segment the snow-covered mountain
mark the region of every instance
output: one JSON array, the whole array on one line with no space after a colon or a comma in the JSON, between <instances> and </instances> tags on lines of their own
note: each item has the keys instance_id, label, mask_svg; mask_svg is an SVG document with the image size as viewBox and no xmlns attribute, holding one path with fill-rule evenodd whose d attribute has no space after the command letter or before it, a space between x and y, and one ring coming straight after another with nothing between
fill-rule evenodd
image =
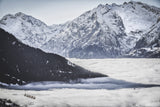
<instances>
[{"instance_id":1,"label":"snow-covered mountain","mask_svg":"<svg viewBox=\"0 0 160 107\"><path fill-rule=\"evenodd\" d=\"M54 33L52 32L51 32L50 28L44 23L39 20L34 18L31 16L26 15L23 13L19 12L14 15L9 14L3 17L0 22L1 24L1 28L2 28L15 36L21 41L25 43L26 44L31 45L31 46L39 48L50 39L51 36L50 35Z\"/></svg>"},{"instance_id":2,"label":"snow-covered mountain","mask_svg":"<svg viewBox=\"0 0 160 107\"><path fill-rule=\"evenodd\" d=\"M118 57L122 57L128 55L133 57L137 54L131 54L136 50L140 48L138 45L144 38L148 40L153 37L156 43L158 43L156 39L159 37L159 32L158 27L160 26L158 21L160 16L160 9L156 7L145 4L144 3L131 1L132 2L125 3L121 5L112 4L100 5L92 10L88 11L71 21L58 25L48 26L39 20L34 18L31 16L26 15L22 13L18 13L14 15L7 15L2 18L0 22L0 27L6 31L12 34L21 41L26 44L33 47L39 48L46 52L55 53L66 57L87 58L95 58ZM147 42L147 45L140 47L143 48L149 47L151 42ZM154 48L155 44L149 51L154 51L152 50L158 48ZM148 57L143 55L140 57Z\"/></svg>"}]
</instances>

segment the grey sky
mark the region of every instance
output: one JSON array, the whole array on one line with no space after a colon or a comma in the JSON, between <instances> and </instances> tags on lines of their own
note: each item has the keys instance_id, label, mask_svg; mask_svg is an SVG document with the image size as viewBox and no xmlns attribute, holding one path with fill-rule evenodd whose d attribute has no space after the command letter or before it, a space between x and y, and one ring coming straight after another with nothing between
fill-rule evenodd
<instances>
[{"instance_id":1,"label":"grey sky","mask_svg":"<svg viewBox=\"0 0 160 107\"><path fill-rule=\"evenodd\" d=\"M71 20L77 17L86 11L90 10L94 8L100 4L106 4L106 3L110 4L114 3L121 4L126 1L131 1L129 0L0 0L0 18L1 18L5 15L11 13L9 14L14 14L18 12L22 12L29 15L33 15L32 16L41 20L47 24L50 25L54 24L58 24L63 23L69 20ZM160 7L160 0L132 0L134 1L138 1L145 2L145 3L159 7Z\"/></svg>"}]
</instances>

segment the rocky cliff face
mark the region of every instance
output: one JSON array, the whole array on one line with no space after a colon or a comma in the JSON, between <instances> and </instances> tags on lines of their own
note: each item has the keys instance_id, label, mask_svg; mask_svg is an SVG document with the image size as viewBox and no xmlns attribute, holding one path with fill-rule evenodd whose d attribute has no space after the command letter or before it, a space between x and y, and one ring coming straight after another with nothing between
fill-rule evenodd
<instances>
[{"instance_id":1,"label":"rocky cliff face","mask_svg":"<svg viewBox=\"0 0 160 107\"><path fill-rule=\"evenodd\" d=\"M152 38L156 39L160 31L158 30L159 24L157 22L160 16L160 9L153 6L150 6L144 3L131 1L132 2L125 3L121 5L112 4L100 5L92 10L86 12L80 16L73 20L64 24L49 26L31 16L26 15L22 13L18 13L14 15L7 15L2 18L0 22L0 27L6 31L12 34L21 41L26 44L33 47L39 48L46 52L55 53L66 57L83 58L96 58L119 57L130 56L134 57L135 55L133 51L139 47L138 44L141 44L143 38L148 39ZM141 48L145 48L149 46L148 41L146 46L141 46ZM147 56L143 55L139 57L147 57Z\"/></svg>"}]
</instances>

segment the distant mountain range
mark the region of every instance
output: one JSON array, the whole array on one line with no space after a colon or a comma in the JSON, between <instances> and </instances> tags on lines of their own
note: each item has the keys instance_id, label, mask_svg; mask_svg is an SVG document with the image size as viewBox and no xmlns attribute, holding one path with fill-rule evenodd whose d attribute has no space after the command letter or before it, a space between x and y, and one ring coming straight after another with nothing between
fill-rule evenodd
<instances>
[{"instance_id":1,"label":"distant mountain range","mask_svg":"<svg viewBox=\"0 0 160 107\"><path fill-rule=\"evenodd\" d=\"M103 77L107 77L107 75L104 75L99 73L91 72L78 66L74 64L62 57L58 55L44 52L39 49L36 49L23 44L24 43L19 42L14 36L8 33L1 29L0 30L0 86L4 84L4 83L11 84L21 84L19 85L26 84L31 82L44 81L57 81L70 82L71 80L75 80L75 81L81 78L86 78Z\"/></svg>"},{"instance_id":2,"label":"distant mountain range","mask_svg":"<svg viewBox=\"0 0 160 107\"><path fill-rule=\"evenodd\" d=\"M46 52L53 53L61 55L65 57L76 58L104 58L127 57L153 57L157 58L160 57L160 8L159 8L145 4L144 3L131 1L132 2L126 2L121 5L114 4L108 5L109 4L104 5L100 5L92 10L88 11L71 21L67 22L63 24L48 26L41 21L33 17L20 12L13 15L9 14L3 17L0 21L0 27L13 35L22 42L32 47L38 48Z\"/></svg>"}]
</instances>

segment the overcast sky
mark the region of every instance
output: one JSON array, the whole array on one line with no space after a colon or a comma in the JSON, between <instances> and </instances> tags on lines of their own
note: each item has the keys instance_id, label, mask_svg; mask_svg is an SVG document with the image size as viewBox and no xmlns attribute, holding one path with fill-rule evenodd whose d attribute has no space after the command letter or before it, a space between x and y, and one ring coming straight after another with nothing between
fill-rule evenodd
<instances>
[{"instance_id":1,"label":"overcast sky","mask_svg":"<svg viewBox=\"0 0 160 107\"><path fill-rule=\"evenodd\" d=\"M0 0L0 18L1 18L5 15L11 13L9 14L14 14L18 12L22 12L24 13L32 16L39 19L44 22L48 25L57 24L63 23L67 21L72 20L80 15L86 11L90 10L94 8L100 4L106 4L106 3L110 4L114 3L121 4L126 1L131 1L129 0ZM138 1L145 2L145 3L159 7L160 7L160 0L132 0L134 1Z\"/></svg>"}]
</instances>

